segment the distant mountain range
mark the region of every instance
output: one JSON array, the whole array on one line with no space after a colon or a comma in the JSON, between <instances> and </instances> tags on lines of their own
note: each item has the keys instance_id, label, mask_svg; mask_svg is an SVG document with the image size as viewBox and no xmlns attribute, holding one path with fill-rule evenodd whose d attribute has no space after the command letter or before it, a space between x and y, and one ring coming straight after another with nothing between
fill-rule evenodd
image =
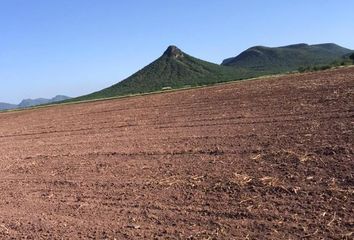
<instances>
[{"instance_id":1,"label":"distant mountain range","mask_svg":"<svg viewBox=\"0 0 354 240\"><path fill-rule=\"evenodd\" d=\"M225 59L221 65L216 64L193 57L184 52L175 46L169 46L161 56L151 63L129 77L105 89L86 95L71 99L65 96L57 96L52 99L25 99L19 105L15 105L4 103L0 103L0 110L19 108L23 108L56 102L69 102L89 100L135 94L146 93L163 90L197 86L250 78L269 74L284 73L298 70L298 68L332 64L335 61L343 61L346 57L350 62L349 57L354 51L332 43L310 45L303 43L286 46L276 47L254 46L244 51L237 56Z\"/></svg>"},{"instance_id":2,"label":"distant mountain range","mask_svg":"<svg viewBox=\"0 0 354 240\"><path fill-rule=\"evenodd\" d=\"M169 46L161 57L126 79L114 85L99 91L80 97L71 99L68 101L77 101L104 98L157 91L172 88L180 88L186 86L196 86L249 78L269 74L281 73L298 70L301 67L312 66L322 64L330 64L334 61L339 60L353 52L353 50L347 49L332 43L309 45L304 43L280 47L272 47L256 46L248 49L235 57L226 59L219 65L201 60L185 53L175 46Z\"/></svg>"},{"instance_id":3,"label":"distant mountain range","mask_svg":"<svg viewBox=\"0 0 354 240\"><path fill-rule=\"evenodd\" d=\"M268 73L278 73L297 70L301 67L314 66L314 65L329 64L334 61L339 59L346 55L350 54L354 50L347 49L332 43L310 45L302 43L303 44L297 44L280 47L274 47L256 46L248 49L235 57L225 59L221 65L247 69L250 71Z\"/></svg>"},{"instance_id":4,"label":"distant mountain range","mask_svg":"<svg viewBox=\"0 0 354 240\"><path fill-rule=\"evenodd\" d=\"M4 103L0 102L0 110L7 110L14 109L18 107L19 106L14 104Z\"/></svg>"},{"instance_id":5,"label":"distant mountain range","mask_svg":"<svg viewBox=\"0 0 354 240\"><path fill-rule=\"evenodd\" d=\"M44 98L30 99L25 99L21 101L18 105L5 103L0 103L0 110L8 110L21 108L25 108L39 105L53 103L62 101L70 99L71 98L63 95L58 95L53 98L49 99Z\"/></svg>"}]
</instances>

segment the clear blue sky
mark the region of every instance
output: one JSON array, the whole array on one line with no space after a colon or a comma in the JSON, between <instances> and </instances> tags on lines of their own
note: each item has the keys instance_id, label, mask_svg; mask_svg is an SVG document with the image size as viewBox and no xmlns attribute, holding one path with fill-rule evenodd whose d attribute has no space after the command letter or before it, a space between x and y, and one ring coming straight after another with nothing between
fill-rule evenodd
<instances>
[{"instance_id":1,"label":"clear blue sky","mask_svg":"<svg viewBox=\"0 0 354 240\"><path fill-rule=\"evenodd\" d=\"M311 43L334 42L345 47L354 49L354 0L348 0L243 0L131 0L127 1L113 0L0 0L0 102L17 103L24 98L51 97L57 94L76 96L98 90L116 83L140 69L161 55L167 46L173 44L178 46L184 51L196 57L213 62L219 63L225 58L233 56L254 45L276 46L302 42Z\"/></svg>"}]
</instances>

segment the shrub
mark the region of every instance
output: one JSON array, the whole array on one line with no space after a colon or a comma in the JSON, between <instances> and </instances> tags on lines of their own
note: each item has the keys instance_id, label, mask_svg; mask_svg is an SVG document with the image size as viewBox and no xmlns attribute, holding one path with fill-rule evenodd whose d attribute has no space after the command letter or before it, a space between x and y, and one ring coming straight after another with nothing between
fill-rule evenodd
<instances>
[{"instance_id":1,"label":"shrub","mask_svg":"<svg viewBox=\"0 0 354 240\"><path fill-rule=\"evenodd\" d=\"M312 67L308 66L306 67L302 67L298 68L298 70L300 73L312 71L313 70Z\"/></svg>"},{"instance_id":2,"label":"shrub","mask_svg":"<svg viewBox=\"0 0 354 240\"><path fill-rule=\"evenodd\" d=\"M343 61L341 62L337 60L331 63L331 65L335 67L340 66L341 65Z\"/></svg>"},{"instance_id":3,"label":"shrub","mask_svg":"<svg viewBox=\"0 0 354 240\"><path fill-rule=\"evenodd\" d=\"M323 65L325 66L321 66L320 69L321 70L326 70L331 68L331 66L329 65Z\"/></svg>"},{"instance_id":4,"label":"shrub","mask_svg":"<svg viewBox=\"0 0 354 240\"><path fill-rule=\"evenodd\" d=\"M302 73L306 71L306 68L305 67L301 67L297 70L301 73Z\"/></svg>"},{"instance_id":5,"label":"shrub","mask_svg":"<svg viewBox=\"0 0 354 240\"><path fill-rule=\"evenodd\" d=\"M352 53L349 57L354 63L354 53Z\"/></svg>"},{"instance_id":6,"label":"shrub","mask_svg":"<svg viewBox=\"0 0 354 240\"><path fill-rule=\"evenodd\" d=\"M313 69L313 71L319 71L321 68L318 66L314 66Z\"/></svg>"}]
</instances>

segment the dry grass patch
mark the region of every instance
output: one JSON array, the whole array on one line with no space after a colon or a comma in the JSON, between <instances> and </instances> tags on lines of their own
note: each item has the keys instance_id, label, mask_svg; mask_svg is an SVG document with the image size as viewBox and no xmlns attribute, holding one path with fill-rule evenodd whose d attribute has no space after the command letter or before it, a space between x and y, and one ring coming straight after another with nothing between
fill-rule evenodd
<instances>
[{"instance_id":1,"label":"dry grass patch","mask_svg":"<svg viewBox=\"0 0 354 240\"><path fill-rule=\"evenodd\" d=\"M242 174L234 173L234 176L231 181L236 184L242 187L243 186L244 186L249 183L253 180L250 176L246 174Z\"/></svg>"}]
</instances>

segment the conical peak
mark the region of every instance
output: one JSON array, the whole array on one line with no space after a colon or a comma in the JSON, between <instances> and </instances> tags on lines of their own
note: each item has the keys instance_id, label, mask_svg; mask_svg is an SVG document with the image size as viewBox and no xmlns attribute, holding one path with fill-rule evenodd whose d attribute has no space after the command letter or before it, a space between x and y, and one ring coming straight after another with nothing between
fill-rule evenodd
<instances>
[{"instance_id":1,"label":"conical peak","mask_svg":"<svg viewBox=\"0 0 354 240\"><path fill-rule=\"evenodd\" d=\"M164 56L165 55L169 57L175 58L179 58L184 56L183 53L178 47L172 45L167 48L168 49L164 52Z\"/></svg>"}]
</instances>

